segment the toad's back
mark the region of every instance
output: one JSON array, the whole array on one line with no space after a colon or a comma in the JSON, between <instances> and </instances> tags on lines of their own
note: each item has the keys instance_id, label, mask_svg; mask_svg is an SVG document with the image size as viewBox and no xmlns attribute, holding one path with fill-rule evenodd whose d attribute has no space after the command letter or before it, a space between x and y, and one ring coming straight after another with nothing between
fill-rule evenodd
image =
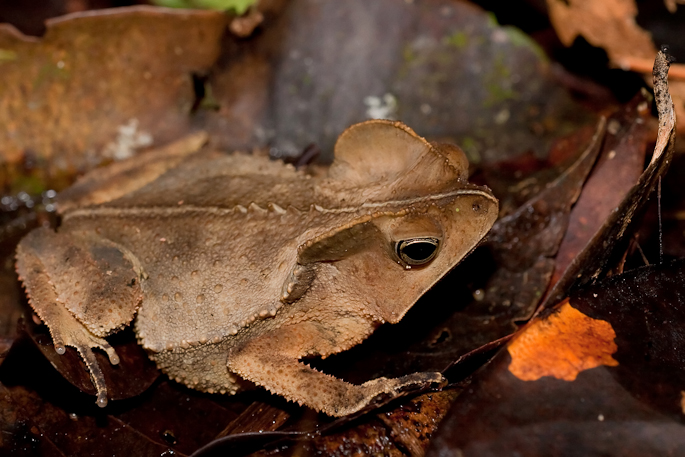
<instances>
[{"instance_id":1,"label":"toad's back","mask_svg":"<svg viewBox=\"0 0 685 457\"><path fill-rule=\"evenodd\" d=\"M297 248L302 241L326 232L332 226L343 224L356 216L353 212L326 211L314 202L313 179L281 163L250 156L228 156L209 161L187 162L138 190L108 203L69 211L64 217L61 230L91 231L128 249L140 263L146 276L141 283L144 295L138 318L139 336L148 349L159 351L182 345L207 341L233 334L257 319L273 316L282 305L282 290L297 261Z\"/></svg>"}]
</instances>

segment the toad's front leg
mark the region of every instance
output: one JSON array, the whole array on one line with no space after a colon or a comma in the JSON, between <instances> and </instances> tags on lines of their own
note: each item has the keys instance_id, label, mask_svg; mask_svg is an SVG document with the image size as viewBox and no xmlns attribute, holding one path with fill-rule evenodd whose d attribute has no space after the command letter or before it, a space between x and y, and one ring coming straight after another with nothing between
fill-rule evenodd
<instances>
[{"instance_id":1,"label":"toad's front leg","mask_svg":"<svg viewBox=\"0 0 685 457\"><path fill-rule=\"evenodd\" d=\"M126 250L107 240L83 233L56 233L46 228L40 228L28 234L20 243L17 249L17 271L27 291L32 308L50 330L57 354L65 354L65 346L74 347L83 358L97 392L97 404L103 408L107 403L107 392L104 378L91 348L99 348L106 352L112 364L119 364L119 359L115 351L103 338L128 324L133 318L142 298L140 279L143 273L136 259Z\"/></svg>"},{"instance_id":2,"label":"toad's front leg","mask_svg":"<svg viewBox=\"0 0 685 457\"><path fill-rule=\"evenodd\" d=\"M317 323L299 323L295 325L282 327L265 335L252 339L232 349L228 356L228 369L274 393L332 416L343 416L359 411L370 403L373 399L382 394L396 395L406 388L417 388L443 382L441 373L426 372L416 373L398 378L377 378L360 385L355 385L318 371L299 361L300 357L320 353L321 344L330 343L330 336Z\"/></svg>"}]
</instances>

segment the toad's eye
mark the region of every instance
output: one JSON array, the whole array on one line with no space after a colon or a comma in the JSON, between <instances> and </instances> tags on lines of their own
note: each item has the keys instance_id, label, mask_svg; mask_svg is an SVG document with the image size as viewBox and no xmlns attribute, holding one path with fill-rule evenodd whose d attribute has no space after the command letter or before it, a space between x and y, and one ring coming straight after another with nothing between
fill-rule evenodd
<instances>
[{"instance_id":1,"label":"toad's eye","mask_svg":"<svg viewBox=\"0 0 685 457\"><path fill-rule=\"evenodd\" d=\"M439 244L439 239L432 237L424 237L420 238L415 238L404 240L397 242L395 247L397 256L406 264L412 266L416 266L423 265L431 261L435 256L437 252Z\"/></svg>"}]
</instances>

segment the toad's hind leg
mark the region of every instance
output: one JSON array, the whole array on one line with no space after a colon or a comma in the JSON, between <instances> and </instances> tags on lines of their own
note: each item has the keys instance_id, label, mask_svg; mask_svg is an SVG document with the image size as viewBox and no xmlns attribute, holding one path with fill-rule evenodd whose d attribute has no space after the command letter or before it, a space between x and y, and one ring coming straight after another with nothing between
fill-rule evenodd
<instances>
[{"instance_id":1,"label":"toad's hind leg","mask_svg":"<svg viewBox=\"0 0 685 457\"><path fill-rule=\"evenodd\" d=\"M300 323L295 326L286 326L237 346L229 351L228 366L230 370L272 392L283 396L287 399L303 404L332 416L342 416L359 411L382 393L394 396L409 388L414 389L442 382L444 377L439 373L427 372L415 373L398 378L377 378L360 385L355 385L318 371L299 361L300 357L317 353L311 345L324 342L326 336L319 326L313 323Z\"/></svg>"},{"instance_id":2,"label":"toad's hind leg","mask_svg":"<svg viewBox=\"0 0 685 457\"><path fill-rule=\"evenodd\" d=\"M29 302L36 313L48 327L57 353L65 354L65 346L75 347L85 363L97 392L97 404L103 408L107 403L107 390L103 374L95 358L92 348L99 348L107 353L110 363L116 365L120 361L115 351L103 337L127 324L133 317L140 301L139 268L133 267L138 262L127 260L129 255L109 241L75 234L59 234L44 228L33 231L23 239L17 249L17 271L27 291Z\"/></svg>"}]
</instances>

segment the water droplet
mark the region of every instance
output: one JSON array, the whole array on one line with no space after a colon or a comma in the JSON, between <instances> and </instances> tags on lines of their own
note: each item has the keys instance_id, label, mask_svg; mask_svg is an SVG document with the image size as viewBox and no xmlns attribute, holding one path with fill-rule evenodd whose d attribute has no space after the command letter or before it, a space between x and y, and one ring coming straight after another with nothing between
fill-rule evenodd
<instances>
[{"instance_id":1,"label":"water droplet","mask_svg":"<svg viewBox=\"0 0 685 457\"><path fill-rule=\"evenodd\" d=\"M196 302L198 303L202 303L204 300L204 296L203 294L199 294L196 298Z\"/></svg>"},{"instance_id":2,"label":"water droplet","mask_svg":"<svg viewBox=\"0 0 685 457\"><path fill-rule=\"evenodd\" d=\"M223 286L222 284L218 284L214 286L214 291L215 293L219 293L223 290Z\"/></svg>"},{"instance_id":3,"label":"water droplet","mask_svg":"<svg viewBox=\"0 0 685 457\"><path fill-rule=\"evenodd\" d=\"M180 292L176 292L174 296L175 301L181 301L182 295Z\"/></svg>"},{"instance_id":4,"label":"water droplet","mask_svg":"<svg viewBox=\"0 0 685 457\"><path fill-rule=\"evenodd\" d=\"M195 270L191 272L191 277L196 277L198 275L198 271L196 270Z\"/></svg>"},{"instance_id":5,"label":"water droplet","mask_svg":"<svg viewBox=\"0 0 685 457\"><path fill-rule=\"evenodd\" d=\"M168 298L168 294L164 293L162 296L162 301L167 302L169 297Z\"/></svg>"},{"instance_id":6,"label":"water droplet","mask_svg":"<svg viewBox=\"0 0 685 457\"><path fill-rule=\"evenodd\" d=\"M174 282L178 281L179 278L176 276L172 276L171 279L172 282Z\"/></svg>"},{"instance_id":7,"label":"water droplet","mask_svg":"<svg viewBox=\"0 0 685 457\"><path fill-rule=\"evenodd\" d=\"M472 294L475 301L480 302L484 300L485 298L485 291L482 289L476 289L478 290L474 290Z\"/></svg>"}]
</instances>

